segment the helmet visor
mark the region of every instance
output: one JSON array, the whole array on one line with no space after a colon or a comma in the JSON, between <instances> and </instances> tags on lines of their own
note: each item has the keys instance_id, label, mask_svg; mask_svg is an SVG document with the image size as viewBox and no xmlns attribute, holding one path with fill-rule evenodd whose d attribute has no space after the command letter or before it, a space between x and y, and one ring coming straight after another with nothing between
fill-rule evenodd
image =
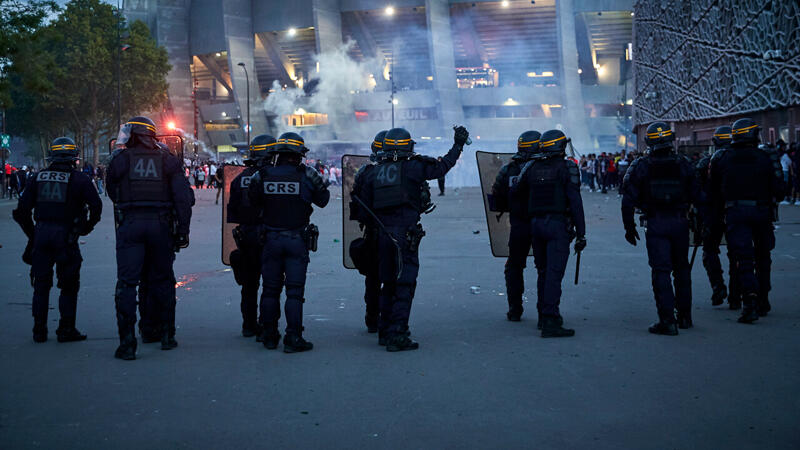
<instances>
[{"instance_id":1,"label":"helmet visor","mask_svg":"<svg viewBox=\"0 0 800 450\"><path fill-rule=\"evenodd\" d=\"M126 123L121 126L117 137L115 146L118 148L124 147L131 139L132 134L131 130L132 126L130 123Z\"/></svg>"}]
</instances>

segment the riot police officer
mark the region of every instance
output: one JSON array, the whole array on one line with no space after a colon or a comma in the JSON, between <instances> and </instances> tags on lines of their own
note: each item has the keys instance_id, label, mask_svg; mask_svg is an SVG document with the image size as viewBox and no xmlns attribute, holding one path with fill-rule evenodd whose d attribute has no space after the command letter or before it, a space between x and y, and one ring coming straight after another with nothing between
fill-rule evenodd
<instances>
[{"instance_id":1,"label":"riot police officer","mask_svg":"<svg viewBox=\"0 0 800 450\"><path fill-rule=\"evenodd\" d=\"M140 318L138 326L140 331L142 343L152 343L161 342L162 336L161 307L157 298L150 293L147 271L143 271L138 290L139 310ZM173 269L170 272L170 297L176 299L176 289L175 285L177 281ZM184 177L186 186L191 196L190 207L195 206L195 198L193 190L191 190L188 179ZM161 141L156 144L162 152L171 153L169 147ZM177 302L171 302L169 306L173 310L169 312L168 316L174 317L174 309ZM172 253L173 264L176 253Z\"/></svg>"},{"instance_id":2,"label":"riot police officer","mask_svg":"<svg viewBox=\"0 0 800 450\"><path fill-rule=\"evenodd\" d=\"M262 338L264 346L269 349L276 349L280 338L277 327L280 316L280 294L285 283L286 301L284 310L287 324L284 340L284 352L291 353L311 350L314 346L303 338L302 317L307 266L309 262L309 250L316 250L318 230L309 220L314 208L312 204L321 208L326 206L330 198L326 183L314 168L305 166L302 162L304 154L308 151L301 136L292 132L282 134L268 153L270 160L252 176L248 192L251 204L259 211L263 230L262 273L264 284L261 301Z\"/></svg>"},{"instance_id":3,"label":"riot police officer","mask_svg":"<svg viewBox=\"0 0 800 450\"><path fill-rule=\"evenodd\" d=\"M378 275L382 284L380 297L379 344L386 345L386 349L391 352L416 349L420 346L409 338L408 324L419 268L418 250L420 242L425 233L419 223L420 215L425 211L422 196L422 185L431 180L444 176L456 163L469 136L465 127L455 127L454 145L444 157L437 159L418 155L413 152L415 143L407 130L400 128L393 128L386 133L383 144L383 153L376 167L364 176L362 193L365 206L375 215L377 225L380 229L378 236Z\"/></svg>"},{"instance_id":4,"label":"riot police officer","mask_svg":"<svg viewBox=\"0 0 800 450\"><path fill-rule=\"evenodd\" d=\"M721 305L727 296L729 300L730 309L740 309L740 299L736 287L735 277L733 273L731 263L729 268L730 284L730 291L726 288L723 277L723 272L719 256L722 235L724 231L722 227L711 218L709 203L709 165L713 154L709 154L703 157L697 164L696 172L699 188L699 195L695 203L696 207L699 225L703 237L702 241L703 249L702 261L712 288L712 306ZM731 143L731 126L721 126L716 129L712 138L716 152L729 148Z\"/></svg>"},{"instance_id":5,"label":"riot police officer","mask_svg":"<svg viewBox=\"0 0 800 450\"><path fill-rule=\"evenodd\" d=\"M356 200L351 200L350 205L350 219L358 221L364 232L363 242L364 248L362 253L369 261L359 261L359 271L365 275L365 291L364 298L366 307L365 322L369 334L378 332L379 300L381 284L377 268L378 264L377 257L378 229L373 219ZM360 198L364 197L363 190L364 181L370 172L376 167L374 163L378 160L383 148L383 143L387 130L382 130L374 137L371 147L370 163L359 169L355 176L351 198L356 197Z\"/></svg>"},{"instance_id":6,"label":"riot police officer","mask_svg":"<svg viewBox=\"0 0 800 450\"><path fill-rule=\"evenodd\" d=\"M60 322L56 333L58 342L82 341L87 337L75 328L78 293L82 258L78 244L78 237L88 235L100 219L102 210L102 202L89 177L76 169L79 151L72 139L60 136L52 142L49 152L50 165L32 178L22 194L12 215L29 239L30 254L31 280L34 291L32 301L32 312L34 320L33 338L36 343L47 341L47 318L49 306L49 295L53 282L53 265L58 278Z\"/></svg>"},{"instance_id":7,"label":"riot police officer","mask_svg":"<svg viewBox=\"0 0 800 450\"><path fill-rule=\"evenodd\" d=\"M748 117L736 121L732 127L732 147L716 153L712 159L710 169L711 200L712 214L718 225L724 223L729 255L733 257L737 283L740 287L743 307L739 322L750 323L767 314L771 308L768 298L770 287L770 253L775 245L774 228L772 222L776 220L774 209L783 192L783 179L779 163L763 150L758 149L760 127Z\"/></svg>"},{"instance_id":8,"label":"riot police officer","mask_svg":"<svg viewBox=\"0 0 800 450\"><path fill-rule=\"evenodd\" d=\"M569 243L576 237L575 251L580 252L586 247L584 210L580 193L580 179L578 165L564 157L569 140L560 130L549 130L541 135L539 150L524 166L511 191L511 196L522 195L527 199L527 209L534 260L538 275L537 282L537 305L542 338L574 336L574 330L564 328L559 308L561 293L561 284L569 257Z\"/></svg>"},{"instance_id":9,"label":"riot police officer","mask_svg":"<svg viewBox=\"0 0 800 450\"><path fill-rule=\"evenodd\" d=\"M512 161L502 167L499 172L492 187L492 193L489 197L490 210L500 212L509 212L510 217L509 254L505 266L505 277L508 305L507 320L516 322L520 321L523 310L522 296L524 291L524 282L523 273L531 247L530 222L528 215L528 203L527 192L517 190L512 197L511 192L511 184L519 175L524 165L539 153L541 133L531 130L521 134L517 141L517 153L512 157Z\"/></svg>"},{"instance_id":10,"label":"riot police officer","mask_svg":"<svg viewBox=\"0 0 800 450\"><path fill-rule=\"evenodd\" d=\"M652 270L652 284L660 320L648 328L651 333L663 335L678 335L678 328L685 329L692 327L691 307L692 303L691 274L688 260L689 234L688 210L697 197L697 187L694 168L686 158L676 153L673 148L674 133L665 122L654 122L647 127L645 142L649 148L649 154L636 159L628 170L623 182L622 215L626 241L635 246L639 238L634 219L635 207L643 210L647 218L646 241L649 264ZM674 278L674 291L670 273ZM674 314L677 307L677 322Z\"/></svg>"},{"instance_id":11,"label":"riot police officer","mask_svg":"<svg viewBox=\"0 0 800 450\"><path fill-rule=\"evenodd\" d=\"M156 141L156 126L150 118L138 116L131 119L122 126L116 144L123 147L113 153L108 167L107 182L109 196L114 203L116 227L117 282L115 296L120 344L115 353L115 357L126 360L135 360L137 346L135 334L136 312L136 290L146 270L149 294L157 301L161 315L161 349L168 350L178 346L175 339L174 292L171 288L174 250L188 247L192 197L182 169L182 162L175 156L160 149Z\"/></svg>"},{"instance_id":12,"label":"riot police officer","mask_svg":"<svg viewBox=\"0 0 800 450\"><path fill-rule=\"evenodd\" d=\"M260 239L260 218L257 210L251 206L248 192L251 178L260 168L270 149L276 145L276 139L266 133L253 138L249 147L248 158L245 162L246 168L231 182L229 202L227 206L227 222L238 224L233 233L237 248L230 255L231 266L237 283L241 286L242 336L247 337L257 336L260 341L261 330L258 321L258 293L261 276L261 262L263 246Z\"/></svg>"}]
</instances>

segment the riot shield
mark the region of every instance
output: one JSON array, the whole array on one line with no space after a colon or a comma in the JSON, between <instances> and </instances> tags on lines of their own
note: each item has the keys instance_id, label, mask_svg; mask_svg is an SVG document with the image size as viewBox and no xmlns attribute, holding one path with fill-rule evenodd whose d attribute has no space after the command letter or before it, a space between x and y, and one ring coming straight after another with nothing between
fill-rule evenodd
<instances>
[{"instance_id":1,"label":"riot shield","mask_svg":"<svg viewBox=\"0 0 800 450\"><path fill-rule=\"evenodd\" d=\"M245 168L244 166L230 165L226 165L221 168L223 180L222 206L221 241L221 259L223 264L230 266L230 253L237 248L233 236L233 229L239 224L227 222L227 207L230 197L230 188L232 180L238 176Z\"/></svg>"},{"instance_id":2,"label":"riot shield","mask_svg":"<svg viewBox=\"0 0 800 450\"><path fill-rule=\"evenodd\" d=\"M500 169L511 161L513 153L494 153L481 151L477 151L476 156L483 198L483 202L486 216L492 254L496 257L509 257L509 252L508 243L510 235L510 221L509 214L492 211L489 208L488 194L492 192L492 186Z\"/></svg>"},{"instance_id":3,"label":"riot shield","mask_svg":"<svg viewBox=\"0 0 800 450\"><path fill-rule=\"evenodd\" d=\"M361 155L349 155L347 154L342 156L341 164L342 172L342 190L343 236L342 240L343 248L343 264L345 268L352 269L356 268L350 257L349 252L350 245L352 241L362 236L362 232L357 221L349 219L350 215L350 209L351 193L357 171L362 167L370 162L369 156Z\"/></svg>"}]
</instances>

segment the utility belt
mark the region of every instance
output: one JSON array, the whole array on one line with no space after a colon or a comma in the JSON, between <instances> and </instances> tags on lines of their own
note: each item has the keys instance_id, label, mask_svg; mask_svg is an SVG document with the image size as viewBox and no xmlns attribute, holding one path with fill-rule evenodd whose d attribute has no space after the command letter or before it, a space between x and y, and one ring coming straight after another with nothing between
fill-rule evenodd
<instances>
[{"instance_id":1,"label":"utility belt","mask_svg":"<svg viewBox=\"0 0 800 450\"><path fill-rule=\"evenodd\" d=\"M313 224L308 224L306 227L289 230L272 230L265 228L262 229L260 235L260 240L263 245L266 242L267 238L271 236L275 237L279 236L293 238L301 238L305 243L307 250L314 252L316 252L318 248L318 244L319 230L317 226Z\"/></svg>"}]
</instances>

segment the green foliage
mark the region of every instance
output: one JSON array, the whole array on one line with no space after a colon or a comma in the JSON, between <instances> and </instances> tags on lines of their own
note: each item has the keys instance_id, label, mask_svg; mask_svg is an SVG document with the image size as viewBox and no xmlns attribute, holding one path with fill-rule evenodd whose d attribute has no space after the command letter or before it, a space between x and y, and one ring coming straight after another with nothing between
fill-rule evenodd
<instances>
[{"instance_id":1,"label":"green foliage","mask_svg":"<svg viewBox=\"0 0 800 450\"><path fill-rule=\"evenodd\" d=\"M138 21L130 25L123 19L118 21L116 9L98 0L72 0L52 22L36 31L27 42L18 44L22 50L11 59L11 98L14 104L8 113L12 133L19 134L45 142L59 135L73 135L80 148L94 148L94 164L98 162L100 152L105 152L107 147L100 140L115 135L117 128L117 58L120 57L122 119L148 111L158 110L166 100L166 75L170 69L165 48L157 46L145 24ZM118 42L127 47L126 51L118 51ZM119 42L118 34L124 37Z\"/></svg>"}]
</instances>

